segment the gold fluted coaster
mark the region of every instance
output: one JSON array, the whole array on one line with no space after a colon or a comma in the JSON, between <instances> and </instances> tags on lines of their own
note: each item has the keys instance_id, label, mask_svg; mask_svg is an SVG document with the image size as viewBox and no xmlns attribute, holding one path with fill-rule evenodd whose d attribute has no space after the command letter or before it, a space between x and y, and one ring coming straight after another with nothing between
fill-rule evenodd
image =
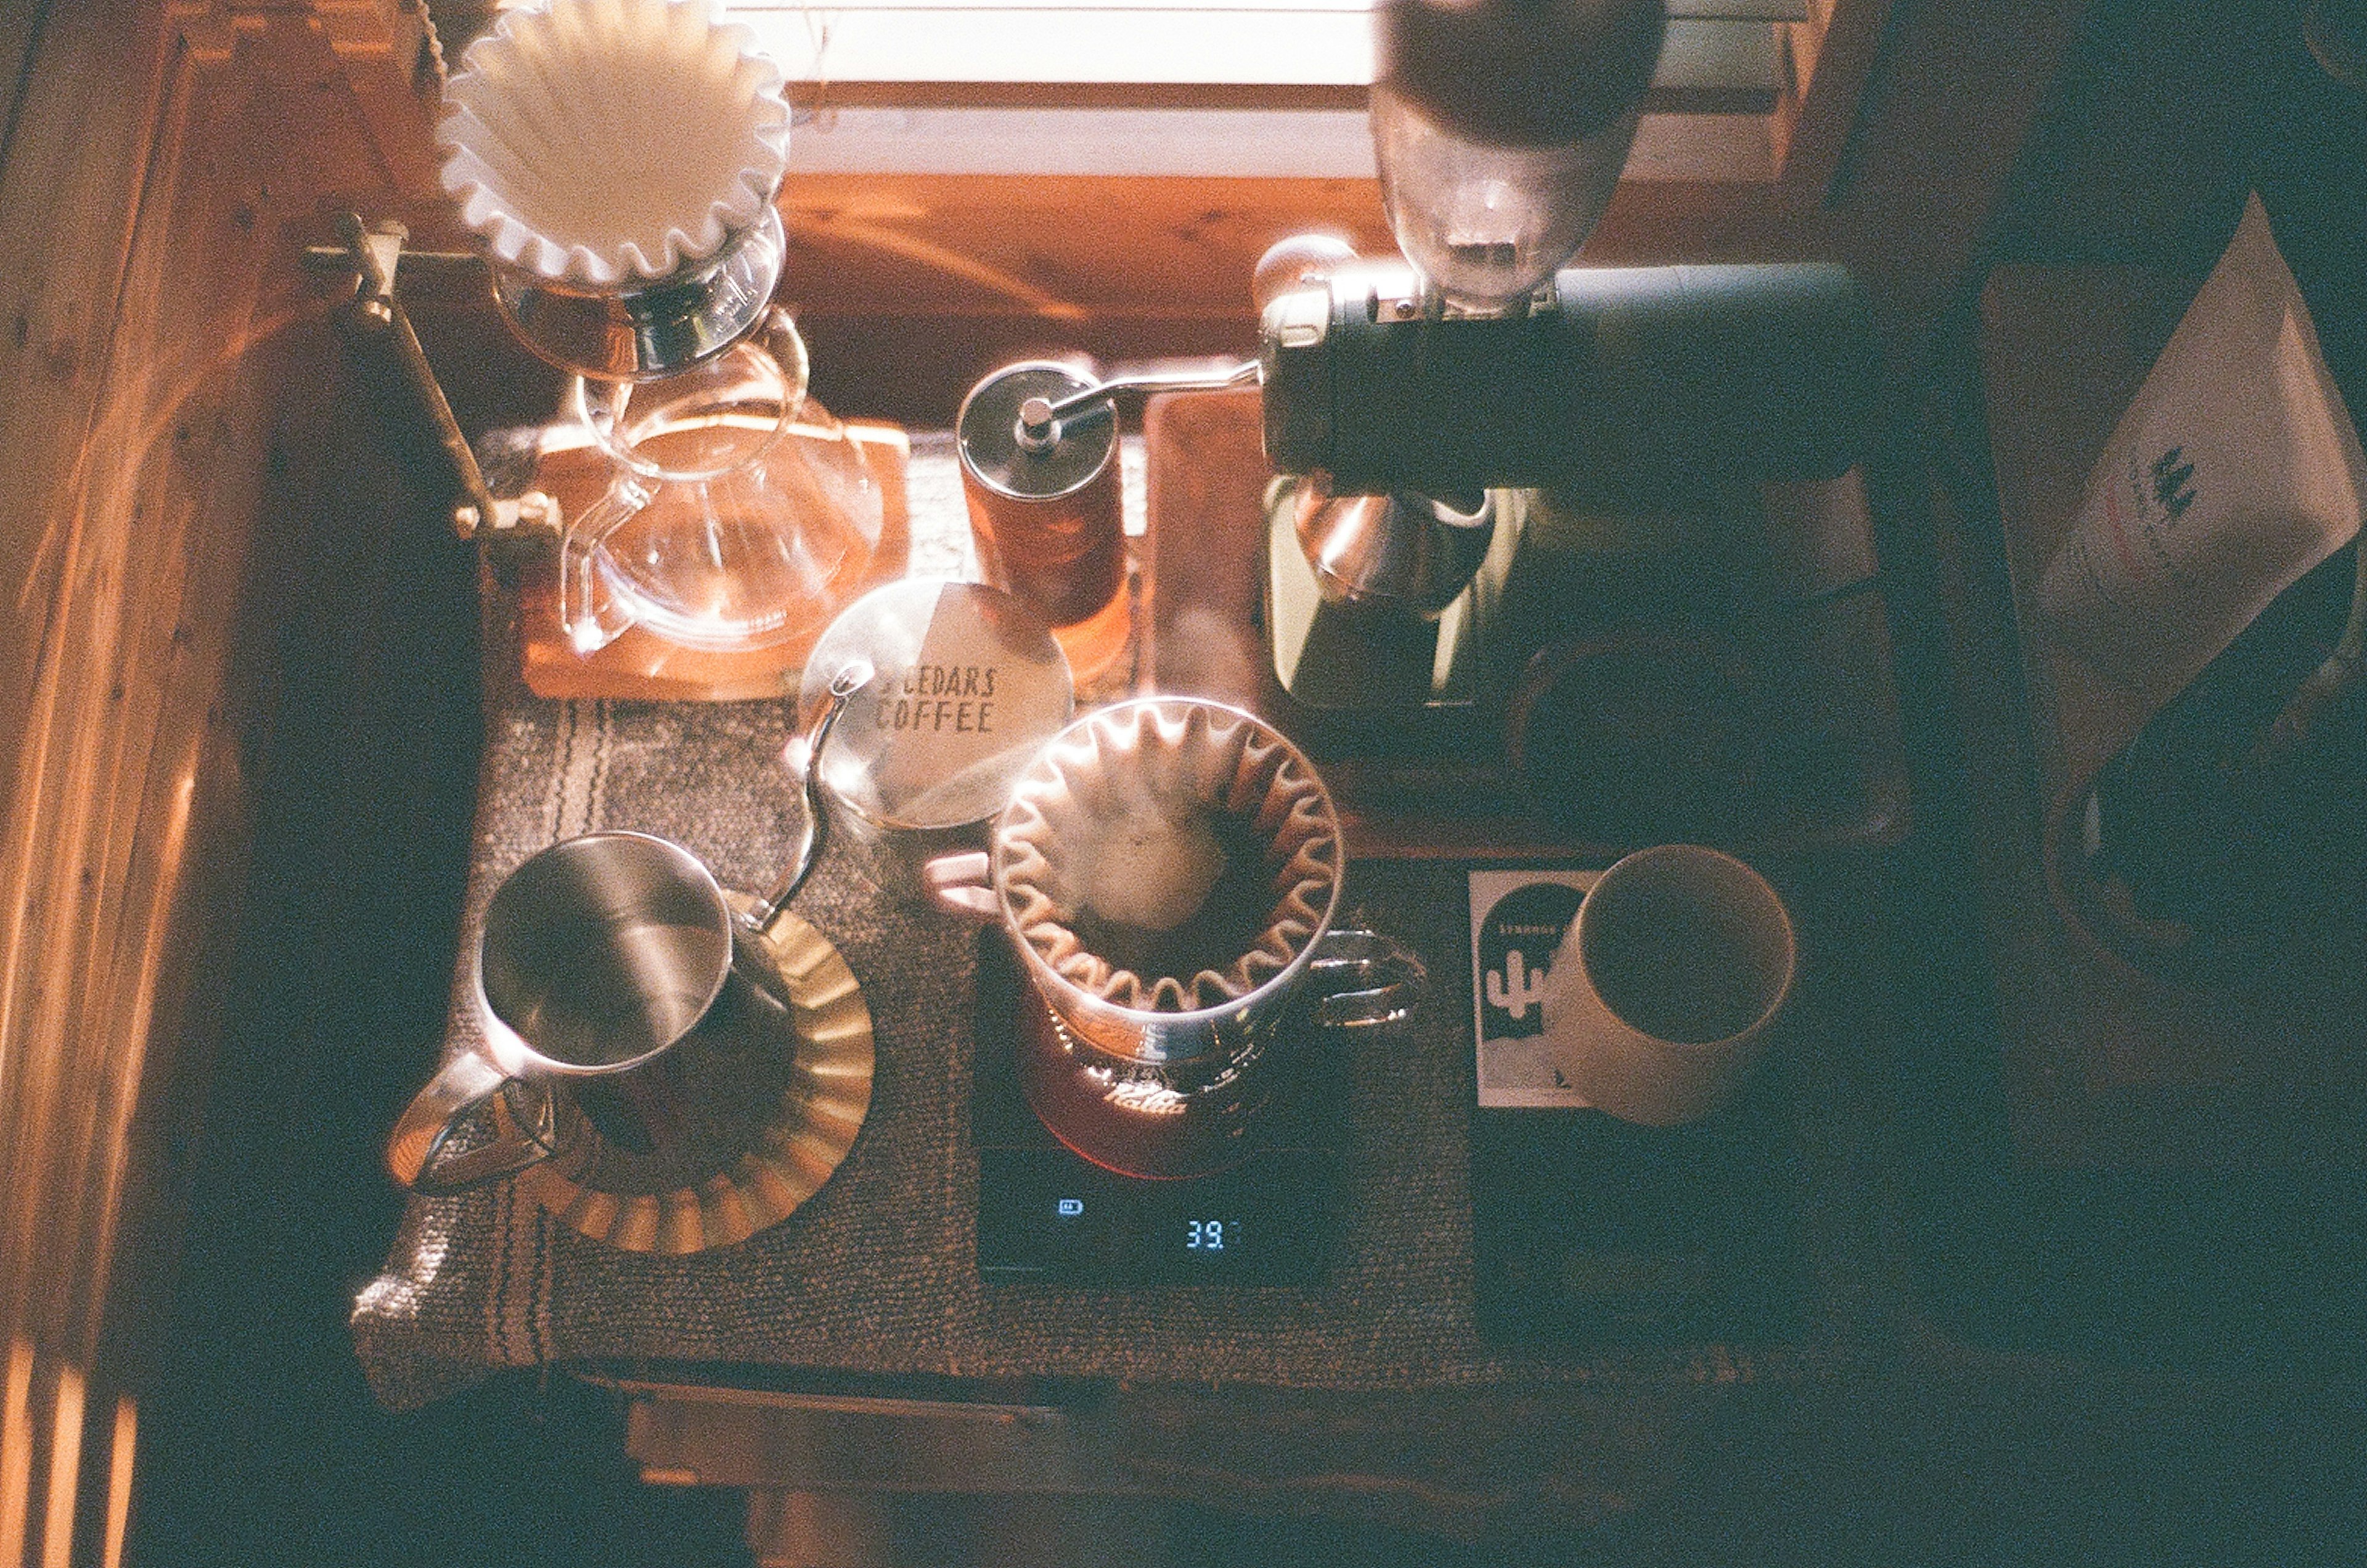
<instances>
[{"instance_id":1,"label":"gold fluted coaster","mask_svg":"<svg viewBox=\"0 0 2367 1568\"><path fill-rule=\"evenodd\" d=\"M734 1243L786 1218L821 1189L847 1155L869 1109L874 1066L873 1023L858 982L836 947L807 923L791 915L772 938L747 942L777 971L784 1011L737 982L692 1037L649 1069L638 1069L629 1095L606 1085L559 1096L565 1156L528 1168L516 1179L520 1190L583 1235L624 1249L679 1256ZM731 900L745 911L753 903L735 894Z\"/></svg>"}]
</instances>

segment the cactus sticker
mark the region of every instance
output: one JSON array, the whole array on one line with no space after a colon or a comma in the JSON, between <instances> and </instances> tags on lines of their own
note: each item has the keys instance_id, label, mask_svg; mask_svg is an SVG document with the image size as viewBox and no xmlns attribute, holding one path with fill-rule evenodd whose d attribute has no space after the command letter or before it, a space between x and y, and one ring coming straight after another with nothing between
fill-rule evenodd
<instances>
[{"instance_id":1,"label":"cactus sticker","mask_svg":"<svg viewBox=\"0 0 2367 1568\"><path fill-rule=\"evenodd\" d=\"M1481 1032L1492 1039L1525 1038L1542 1032L1545 976L1583 896L1580 890L1556 883L1527 883L1496 901L1480 922L1479 942L1483 1007Z\"/></svg>"},{"instance_id":2,"label":"cactus sticker","mask_svg":"<svg viewBox=\"0 0 2367 1568\"><path fill-rule=\"evenodd\" d=\"M1515 872L1477 871L1470 873L1474 1008L1479 1105L1538 1107L1584 1104L1558 1078L1544 1040L1546 980L1556 954L1596 871L1556 869Z\"/></svg>"},{"instance_id":3,"label":"cactus sticker","mask_svg":"<svg viewBox=\"0 0 2367 1568\"><path fill-rule=\"evenodd\" d=\"M1512 947L1505 956L1501 968L1485 971L1482 991L1489 1007L1506 1011L1516 1029L1524 1029L1525 1015L1535 1007L1541 1021L1544 966L1529 971L1523 949Z\"/></svg>"}]
</instances>

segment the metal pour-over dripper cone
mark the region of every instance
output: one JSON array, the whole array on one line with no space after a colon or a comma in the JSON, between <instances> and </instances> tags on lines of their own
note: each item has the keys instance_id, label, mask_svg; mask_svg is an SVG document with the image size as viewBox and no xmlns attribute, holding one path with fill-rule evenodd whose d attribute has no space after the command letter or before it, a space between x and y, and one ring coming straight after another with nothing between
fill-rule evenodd
<instances>
[{"instance_id":1,"label":"metal pour-over dripper cone","mask_svg":"<svg viewBox=\"0 0 2367 1568\"><path fill-rule=\"evenodd\" d=\"M510 12L462 55L462 69L447 83L437 141L448 150L441 182L492 254L496 299L520 339L561 367L604 379L651 379L719 355L760 321L780 272L786 242L771 200L785 173L790 116L778 67L756 51L747 28L719 24L704 0L557 0L546 8Z\"/></svg>"}]
</instances>

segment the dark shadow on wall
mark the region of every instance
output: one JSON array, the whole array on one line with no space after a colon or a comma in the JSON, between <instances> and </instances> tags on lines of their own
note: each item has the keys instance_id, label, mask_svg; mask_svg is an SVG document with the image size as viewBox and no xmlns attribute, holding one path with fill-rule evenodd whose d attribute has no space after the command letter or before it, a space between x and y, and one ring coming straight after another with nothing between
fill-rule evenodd
<instances>
[{"instance_id":1,"label":"dark shadow on wall","mask_svg":"<svg viewBox=\"0 0 2367 1568\"><path fill-rule=\"evenodd\" d=\"M254 614L277 629L273 720L250 756L260 775L247 923L229 989L232 1016L188 1160L182 1269L155 1391L142 1407L130 1557L150 1564L733 1564L747 1562L738 1494L645 1488L623 1453L621 1415L604 1394L567 1379L507 1378L414 1414L389 1414L370 1397L346 1331L351 1302L382 1260L402 1204L379 1164L386 1129L437 1056L459 933L481 742L476 553L452 536L441 461L415 427L347 377L325 390L345 403L324 451L276 440ZM545 375L516 367L477 380L505 389L501 400L469 399L467 373L448 376L470 427L548 418L552 390ZM470 340L424 323L432 355L459 369Z\"/></svg>"}]
</instances>

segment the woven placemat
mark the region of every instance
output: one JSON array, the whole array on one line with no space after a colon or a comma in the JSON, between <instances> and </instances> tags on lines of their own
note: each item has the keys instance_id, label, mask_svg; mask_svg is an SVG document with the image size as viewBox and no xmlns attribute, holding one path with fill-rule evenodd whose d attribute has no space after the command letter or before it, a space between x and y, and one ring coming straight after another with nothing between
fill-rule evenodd
<instances>
[{"instance_id":1,"label":"woven placemat","mask_svg":"<svg viewBox=\"0 0 2367 1568\"><path fill-rule=\"evenodd\" d=\"M739 1243L680 1258L622 1251L577 1235L510 1183L457 1197L412 1201L382 1272L359 1293L351 1327L372 1387L389 1406L413 1407L505 1367L618 1358L783 1365L880 1375L1078 1377L1343 1390L1617 1380L1727 1382L1778 1372L1797 1348L1740 1359L1721 1348L1533 1356L1496 1352L1474 1330L1467 1134L1473 1095L1465 865L1410 861L1353 868L1346 908L1427 956L1434 987L1408 1025L1354 1038L1339 1182L1342 1223L1328 1282L1319 1289L1172 1289L1125 1292L983 1286L975 1269L977 1157L967 1117L974 1052L1001 1045L972 1039L975 939L967 925L879 896L835 853L825 858L798 908L844 954L872 1010L877 1056L870 1115L836 1175L789 1218ZM535 699L517 682L515 603L490 586L485 600L488 722L466 931L504 874L544 844L598 827L631 828L668 836L705 857L728 886L769 886L787 853L799 807L778 758L796 724L787 703L654 704ZM1863 1215L1852 1203L1807 1224L1818 1293L1809 1344L1831 1340L1867 1287ZM965 529L950 440L916 438L911 474L917 570L957 569ZM1837 1115L1816 1119L1804 1156L1842 1190L1864 1157L1859 1123ZM457 991L448 1051L472 1048L472 1030Z\"/></svg>"}]
</instances>

